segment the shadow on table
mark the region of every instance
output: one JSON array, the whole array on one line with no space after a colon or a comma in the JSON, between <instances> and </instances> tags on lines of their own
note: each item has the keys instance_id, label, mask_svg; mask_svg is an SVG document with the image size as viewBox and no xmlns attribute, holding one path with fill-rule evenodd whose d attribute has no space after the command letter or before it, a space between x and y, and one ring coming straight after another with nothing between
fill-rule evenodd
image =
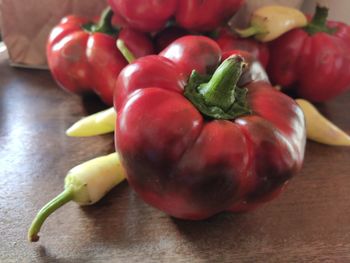
<instances>
[{"instance_id":1,"label":"shadow on table","mask_svg":"<svg viewBox=\"0 0 350 263\"><path fill-rule=\"evenodd\" d=\"M86 94L81 97L81 100L84 108L86 112L86 115L89 115L106 109L110 107L108 106L102 102L96 94L92 94L92 93L90 94Z\"/></svg>"},{"instance_id":2,"label":"shadow on table","mask_svg":"<svg viewBox=\"0 0 350 263\"><path fill-rule=\"evenodd\" d=\"M259 235L260 230L254 214L254 212L234 214L234 213L223 212L206 220L198 221L189 221L172 218L172 220L181 235L191 247L191 251L203 262L223 261L227 262L228 258L225 258L225 255L233 255L239 251L243 251L246 246L247 248L247 243L251 242L252 237Z\"/></svg>"},{"instance_id":3,"label":"shadow on table","mask_svg":"<svg viewBox=\"0 0 350 263\"><path fill-rule=\"evenodd\" d=\"M58 258L56 256L52 255L46 247L42 245L40 245L37 249L38 256L37 258L38 262L48 263L46 262L54 263L70 263L72 262L71 258L70 260L66 259Z\"/></svg>"},{"instance_id":4,"label":"shadow on table","mask_svg":"<svg viewBox=\"0 0 350 263\"><path fill-rule=\"evenodd\" d=\"M264 232L259 225L255 212L244 214L222 213L204 221L189 221L172 218L160 211L144 203L130 188L125 182L123 185L119 186L109 194L97 206L83 208L84 216L88 217L93 228L89 229L89 236L93 236L96 242L104 242L109 244L107 245L115 250L128 251L133 255L137 255L137 257L142 254L145 259L157 259L159 263L176 255L180 257L197 258L201 259L201 262L211 262L222 259L224 262L228 258L221 258L220 255L232 255L237 251L241 251L250 246L255 242L259 242L259 238L264 236Z\"/></svg>"}]
</instances>

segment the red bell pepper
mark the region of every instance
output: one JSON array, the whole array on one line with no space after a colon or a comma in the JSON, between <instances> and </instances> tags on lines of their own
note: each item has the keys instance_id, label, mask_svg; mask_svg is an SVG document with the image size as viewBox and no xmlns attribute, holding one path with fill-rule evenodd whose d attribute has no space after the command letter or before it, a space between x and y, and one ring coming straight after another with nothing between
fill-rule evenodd
<instances>
[{"instance_id":1,"label":"red bell pepper","mask_svg":"<svg viewBox=\"0 0 350 263\"><path fill-rule=\"evenodd\" d=\"M47 45L47 58L49 67L54 78L61 87L69 91L76 93L83 93L93 91L97 93L105 103L111 105L113 102L113 92L118 74L128 63L116 47L116 38L122 39L135 56L138 57L153 53L153 45L148 37L144 34L128 28L120 30L120 32L112 27L111 22L113 12L109 9L104 12L101 18L100 22L96 25L83 18L75 16L70 16L63 18L61 22L51 31Z\"/></svg>"},{"instance_id":2,"label":"red bell pepper","mask_svg":"<svg viewBox=\"0 0 350 263\"><path fill-rule=\"evenodd\" d=\"M117 81L115 103L118 114L115 136L116 145L130 184L143 200L175 217L186 219L204 219L222 211L239 211L251 209L273 198L279 193L286 183L301 167L304 153L305 137L305 125L302 111L292 99L270 86L262 67L247 52L231 55L221 63L221 48L212 40L203 36L185 36L175 41L158 56L154 55L141 58L128 66L121 72Z\"/></svg>"},{"instance_id":3,"label":"red bell pepper","mask_svg":"<svg viewBox=\"0 0 350 263\"><path fill-rule=\"evenodd\" d=\"M176 22L182 27L186 29L203 32L213 30L233 16L242 5L245 0L178 0L156 1L132 0L108 0L108 2L112 8L114 10L132 27L143 31L150 32L157 31L164 27L167 22L171 17L175 17Z\"/></svg>"},{"instance_id":4,"label":"red bell pepper","mask_svg":"<svg viewBox=\"0 0 350 263\"><path fill-rule=\"evenodd\" d=\"M269 50L267 45L252 38L242 38L237 35L229 31L229 29L223 28L219 30L218 38L217 36L215 39L223 52L234 50L244 50L250 52L254 57L258 59L265 69L267 67L269 58Z\"/></svg>"},{"instance_id":5,"label":"red bell pepper","mask_svg":"<svg viewBox=\"0 0 350 263\"><path fill-rule=\"evenodd\" d=\"M343 23L339 22L326 21L328 13L328 9L317 6L315 16L304 29L295 29L283 35L271 43L270 48L270 62L268 68L268 72L271 79L274 84L278 84L286 88L296 92L298 96L305 98L311 101L320 102L329 100L350 88L350 27Z\"/></svg>"}]
</instances>

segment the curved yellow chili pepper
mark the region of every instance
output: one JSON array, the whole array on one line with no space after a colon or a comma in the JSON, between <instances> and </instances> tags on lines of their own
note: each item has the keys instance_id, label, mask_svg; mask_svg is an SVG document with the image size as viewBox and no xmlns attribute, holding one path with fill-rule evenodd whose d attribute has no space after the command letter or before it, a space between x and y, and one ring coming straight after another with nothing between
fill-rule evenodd
<instances>
[{"instance_id":1,"label":"curved yellow chili pepper","mask_svg":"<svg viewBox=\"0 0 350 263\"><path fill-rule=\"evenodd\" d=\"M296 101L303 111L306 121L306 125L307 135L308 139L321 143L329 145L340 146L350 146L350 136L340 129L327 119L309 102L303 99L296 99Z\"/></svg>"},{"instance_id":2,"label":"curved yellow chili pepper","mask_svg":"<svg viewBox=\"0 0 350 263\"><path fill-rule=\"evenodd\" d=\"M250 22L250 26L246 29L236 29L236 32L242 37L247 37L254 36L258 40L262 42L267 42L273 40L277 38L283 34L295 28L303 27L307 25L307 19L304 14L300 11L294 8L284 6L274 5L269 6L265 6L258 9L253 12Z\"/></svg>"},{"instance_id":3,"label":"curved yellow chili pepper","mask_svg":"<svg viewBox=\"0 0 350 263\"><path fill-rule=\"evenodd\" d=\"M125 179L125 172L120 162L119 156L116 152L111 154L93 159L79 165L71 169L66 176L65 181L64 191L57 196L44 206L38 213L34 219L28 231L28 241L35 242L39 240L38 234L42 225L48 216L65 204L70 201L74 201L81 205L90 205L95 203L101 199L106 193Z\"/></svg>"}]
</instances>

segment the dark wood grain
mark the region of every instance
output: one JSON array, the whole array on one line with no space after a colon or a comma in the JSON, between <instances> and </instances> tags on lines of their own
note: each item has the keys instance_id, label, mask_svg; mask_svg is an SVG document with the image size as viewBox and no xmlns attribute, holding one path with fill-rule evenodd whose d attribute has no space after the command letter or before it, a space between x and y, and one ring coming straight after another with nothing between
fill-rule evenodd
<instances>
[{"instance_id":1,"label":"dark wood grain","mask_svg":"<svg viewBox=\"0 0 350 263\"><path fill-rule=\"evenodd\" d=\"M91 138L67 138L63 131L81 117L104 107L95 97L82 99L78 96L66 93L57 87L47 71L39 71L9 68L3 54L0 59L0 249L0 262L229 262L350 262L350 148L340 147L330 147L311 142L307 144L305 164L301 173L295 177L280 198L253 212L242 214L223 213L205 221L192 222L173 219L142 202L124 182L113 190L100 202L94 206L81 208L72 202L52 215L43 227L39 243L31 244L26 239L27 228L38 210L49 200L61 191L65 174L70 168L84 161L113 151L113 135L108 135ZM350 133L350 93L319 107L326 115L345 130Z\"/></svg>"}]
</instances>

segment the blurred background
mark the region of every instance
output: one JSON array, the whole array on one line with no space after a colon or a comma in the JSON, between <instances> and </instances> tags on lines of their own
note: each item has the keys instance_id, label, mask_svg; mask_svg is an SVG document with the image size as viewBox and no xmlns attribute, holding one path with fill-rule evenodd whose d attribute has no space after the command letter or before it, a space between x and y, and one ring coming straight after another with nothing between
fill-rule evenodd
<instances>
[{"instance_id":1,"label":"blurred background","mask_svg":"<svg viewBox=\"0 0 350 263\"><path fill-rule=\"evenodd\" d=\"M45 46L47 37L52 27L57 24L62 17L72 13L89 17L94 17L100 14L101 10L106 6L106 0L45 0L45 2L38 0L26 0L24 5L24 0L0 0L0 30L2 39L7 47L11 64L15 66L19 66L37 68L46 68ZM350 4L350 0L275 0L247 0L245 5L236 15L231 21L233 26L242 27L246 25L249 18L249 14L255 9L261 6L271 4L278 4L292 6L299 8L305 12L312 14L317 2L327 6L330 8L329 18L332 19L345 22L350 23L350 15L349 17ZM5 49L4 44L0 43L0 51Z\"/></svg>"}]
</instances>

